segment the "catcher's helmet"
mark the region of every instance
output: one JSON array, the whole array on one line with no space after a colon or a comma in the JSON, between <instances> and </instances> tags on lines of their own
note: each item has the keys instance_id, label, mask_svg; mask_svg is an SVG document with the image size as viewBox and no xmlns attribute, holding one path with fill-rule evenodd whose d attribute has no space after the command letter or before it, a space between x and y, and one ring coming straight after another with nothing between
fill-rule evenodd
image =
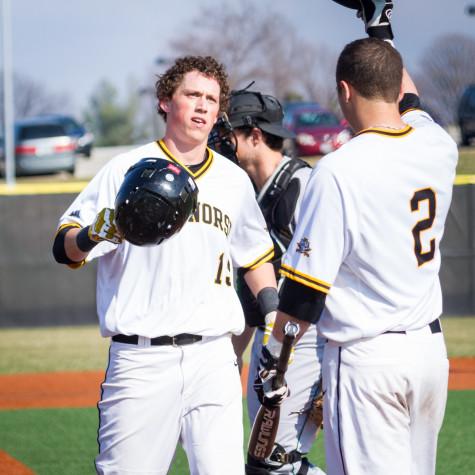
<instances>
[{"instance_id":1,"label":"catcher's helmet","mask_svg":"<svg viewBox=\"0 0 475 475\"><path fill-rule=\"evenodd\" d=\"M261 92L245 90L233 91L230 96L229 105L227 114L230 123L233 128L246 127L257 127L269 134L284 138L291 138L295 135L283 126L283 121L284 115L282 106L275 96L261 94Z\"/></svg>"},{"instance_id":2,"label":"catcher's helmet","mask_svg":"<svg viewBox=\"0 0 475 475\"><path fill-rule=\"evenodd\" d=\"M196 208L197 202L198 188L193 178L185 168L177 164L161 158L144 158L131 167L127 172L117 195L115 203L115 220L118 230L125 239L131 243L140 246L160 244L163 240L170 237L181 229Z\"/></svg>"},{"instance_id":3,"label":"catcher's helmet","mask_svg":"<svg viewBox=\"0 0 475 475\"><path fill-rule=\"evenodd\" d=\"M258 128L271 135L284 138L294 138L294 134L283 126L283 122L284 114L282 106L276 97L269 95L265 95L259 92L247 90L254 83L251 83L247 88L231 92L229 100L229 106L227 114L224 114L219 118L209 136L208 142L208 146L234 161L237 162L236 151L236 147L237 139L232 137L236 128L254 127Z\"/></svg>"}]
</instances>

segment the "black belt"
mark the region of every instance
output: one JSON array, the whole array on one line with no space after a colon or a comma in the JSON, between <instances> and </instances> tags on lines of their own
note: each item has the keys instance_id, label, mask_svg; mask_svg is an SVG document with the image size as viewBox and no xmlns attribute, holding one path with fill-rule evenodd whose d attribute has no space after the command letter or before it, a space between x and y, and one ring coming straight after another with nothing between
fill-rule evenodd
<instances>
[{"instance_id":1,"label":"black belt","mask_svg":"<svg viewBox=\"0 0 475 475\"><path fill-rule=\"evenodd\" d=\"M441 325L439 319L437 319L433 321L428 325L432 334L439 333L443 332L442 331ZM409 332L407 331L387 331L383 333L386 334L406 334Z\"/></svg>"},{"instance_id":2,"label":"black belt","mask_svg":"<svg viewBox=\"0 0 475 475\"><path fill-rule=\"evenodd\" d=\"M175 346L179 346L191 344L202 340L203 337L200 335L196 335L184 333L173 336L163 336L152 338L150 340L150 345L157 346L170 345ZM137 345L139 340L139 335L127 335L119 334L112 336L112 340L116 342L122 343L133 344Z\"/></svg>"}]
</instances>

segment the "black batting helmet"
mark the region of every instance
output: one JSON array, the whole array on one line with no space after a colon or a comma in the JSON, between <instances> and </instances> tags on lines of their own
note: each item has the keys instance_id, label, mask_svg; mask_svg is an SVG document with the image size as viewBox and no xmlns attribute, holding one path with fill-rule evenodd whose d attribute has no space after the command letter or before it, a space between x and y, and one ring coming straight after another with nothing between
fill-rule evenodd
<instances>
[{"instance_id":1,"label":"black batting helmet","mask_svg":"<svg viewBox=\"0 0 475 475\"><path fill-rule=\"evenodd\" d=\"M115 203L115 221L118 229L122 236L132 244L140 246L160 244L163 240L172 236L180 230L195 210L197 205L198 188L191 174L183 167L173 162L160 158L144 158L131 167L127 172L117 195Z\"/></svg>"}]
</instances>

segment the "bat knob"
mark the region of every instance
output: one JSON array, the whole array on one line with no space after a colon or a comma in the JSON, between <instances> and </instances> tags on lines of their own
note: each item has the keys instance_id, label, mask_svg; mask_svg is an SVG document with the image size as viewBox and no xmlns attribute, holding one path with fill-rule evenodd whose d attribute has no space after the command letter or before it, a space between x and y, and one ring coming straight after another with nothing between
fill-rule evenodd
<instances>
[{"instance_id":1,"label":"bat knob","mask_svg":"<svg viewBox=\"0 0 475 475\"><path fill-rule=\"evenodd\" d=\"M287 322L284 328L284 331L285 335L295 338L298 334L300 330L300 328L298 324L294 322L288 321L290 322Z\"/></svg>"}]
</instances>

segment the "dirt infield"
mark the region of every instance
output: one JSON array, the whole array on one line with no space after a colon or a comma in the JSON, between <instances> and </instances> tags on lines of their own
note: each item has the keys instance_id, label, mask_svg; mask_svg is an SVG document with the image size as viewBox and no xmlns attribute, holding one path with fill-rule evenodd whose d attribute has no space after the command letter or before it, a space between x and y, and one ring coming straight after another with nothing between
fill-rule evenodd
<instances>
[{"instance_id":1,"label":"dirt infield","mask_svg":"<svg viewBox=\"0 0 475 475\"><path fill-rule=\"evenodd\" d=\"M5 452L0 449L0 473L4 474L13 475L34 475L34 472L27 467L23 464Z\"/></svg>"},{"instance_id":2,"label":"dirt infield","mask_svg":"<svg viewBox=\"0 0 475 475\"><path fill-rule=\"evenodd\" d=\"M49 408L94 407L100 396L100 386L104 377L104 371L86 371L84 372L64 372L29 374L0 375L0 409ZM450 360L449 390L475 390L475 357L468 358L456 358ZM34 475L33 471L5 452L0 449L0 473L12 475ZM243 395L245 395L246 382L249 368L245 366L242 371Z\"/></svg>"},{"instance_id":3,"label":"dirt infield","mask_svg":"<svg viewBox=\"0 0 475 475\"><path fill-rule=\"evenodd\" d=\"M95 406L100 398L100 385L104 378L104 371L89 371L85 372L64 372L29 374L0 375L0 409L42 408L87 407ZM475 357L469 358L456 358L450 360L449 390L462 390L466 389L475 390ZM245 365L241 378L243 383L243 395L245 395L245 386L244 382L247 378L248 369Z\"/></svg>"}]
</instances>

